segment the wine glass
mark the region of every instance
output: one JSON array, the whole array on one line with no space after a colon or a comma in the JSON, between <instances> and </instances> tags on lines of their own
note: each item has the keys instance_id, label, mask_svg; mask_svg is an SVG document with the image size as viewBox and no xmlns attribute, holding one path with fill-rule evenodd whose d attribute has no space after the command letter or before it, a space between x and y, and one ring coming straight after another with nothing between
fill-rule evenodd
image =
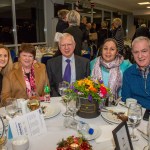
<instances>
[{"instance_id":1,"label":"wine glass","mask_svg":"<svg viewBox=\"0 0 150 150\"><path fill-rule=\"evenodd\" d=\"M128 119L132 126L132 132L130 136L131 136L131 140L133 141L137 141L138 139L139 138L135 135L134 131L135 125L139 124L141 120L142 116L142 110L141 105L140 105L136 103L132 103L129 105L128 112Z\"/></svg>"},{"instance_id":2,"label":"wine glass","mask_svg":"<svg viewBox=\"0 0 150 150\"><path fill-rule=\"evenodd\" d=\"M150 115L149 118L147 129L148 141L148 145L144 147L144 149L142 150L150 150Z\"/></svg>"},{"instance_id":3,"label":"wine glass","mask_svg":"<svg viewBox=\"0 0 150 150\"><path fill-rule=\"evenodd\" d=\"M29 97L29 101L27 102L27 106L29 109L29 110L33 111L39 108L40 106L40 97L37 92L33 91L31 91L31 96Z\"/></svg>"},{"instance_id":4,"label":"wine glass","mask_svg":"<svg viewBox=\"0 0 150 150\"><path fill-rule=\"evenodd\" d=\"M69 86L69 83L67 82L62 81L64 82L60 82L58 87L59 93L61 96L66 95L66 91Z\"/></svg>"},{"instance_id":5,"label":"wine glass","mask_svg":"<svg viewBox=\"0 0 150 150\"><path fill-rule=\"evenodd\" d=\"M64 114L63 112L63 116L70 116L70 114L68 108L68 102L70 98L66 95L68 93L66 91L69 86L69 83L62 81L64 82L60 82L59 85L58 90L59 88L59 94L61 95L62 99L62 100L65 104L66 106L66 110Z\"/></svg>"},{"instance_id":6,"label":"wine glass","mask_svg":"<svg viewBox=\"0 0 150 150\"><path fill-rule=\"evenodd\" d=\"M71 112L72 112L72 116L74 119L75 121L75 116L78 110L80 109L81 105L80 98L76 97L78 98L71 99L68 104L68 107Z\"/></svg>"},{"instance_id":7,"label":"wine glass","mask_svg":"<svg viewBox=\"0 0 150 150\"><path fill-rule=\"evenodd\" d=\"M1 116L0 117L0 149L3 150L7 150L7 147L5 145L7 141L7 138L6 134L5 130L6 132L4 122Z\"/></svg>"},{"instance_id":8,"label":"wine glass","mask_svg":"<svg viewBox=\"0 0 150 150\"><path fill-rule=\"evenodd\" d=\"M5 107L7 114L12 118L17 114L18 110L18 105L16 99L12 98L7 98L6 101L5 105L6 103Z\"/></svg>"}]
</instances>

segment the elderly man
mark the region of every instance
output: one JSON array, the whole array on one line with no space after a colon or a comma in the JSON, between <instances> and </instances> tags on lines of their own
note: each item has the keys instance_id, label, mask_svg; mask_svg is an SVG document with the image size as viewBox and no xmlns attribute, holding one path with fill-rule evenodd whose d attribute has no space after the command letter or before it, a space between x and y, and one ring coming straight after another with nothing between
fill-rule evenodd
<instances>
[{"instance_id":1,"label":"elderly man","mask_svg":"<svg viewBox=\"0 0 150 150\"><path fill-rule=\"evenodd\" d=\"M122 96L122 100L124 101L128 98L132 98L137 99L138 103L142 105L144 107L148 109L150 109L150 40L146 37L141 36L134 39L134 41L132 43L132 53L134 57L136 64L133 65L124 72L123 79Z\"/></svg>"},{"instance_id":2,"label":"elderly man","mask_svg":"<svg viewBox=\"0 0 150 150\"><path fill-rule=\"evenodd\" d=\"M59 41L59 48L62 54L62 55L56 57L51 59L47 62L47 68L48 76L51 88L51 96L58 96L58 87L59 83L65 80L66 81L70 83L74 82L75 81L86 77L89 76L90 72L89 65L89 60L80 56L74 55L75 43L73 36L68 33L63 33L62 36Z\"/></svg>"}]
</instances>

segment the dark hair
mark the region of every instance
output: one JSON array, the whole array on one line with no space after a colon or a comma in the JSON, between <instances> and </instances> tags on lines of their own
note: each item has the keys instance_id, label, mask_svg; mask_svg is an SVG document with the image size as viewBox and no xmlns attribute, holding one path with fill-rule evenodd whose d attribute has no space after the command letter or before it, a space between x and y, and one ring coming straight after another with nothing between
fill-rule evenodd
<instances>
[{"instance_id":1,"label":"dark hair","mask_svg":"<svg viewBox=\"0 0 150 150\"><path fill-rule=\"evenodd\" d=\"M18 52L18 56L20 56L20 53L25 52L32 54L35 59L36 53L35 47L31 44L29 43L22 43L20 47L19 48Z\"/></svg>"},{"instance_id":2,"label":"dark hair","mask_svg":"<svg viewBox=\"0 0 150 150\"><path fill-rule=\"evenodd\" d=\"M112 41L116 46L116 47L118 51L118 44L116 40L112 38L107 38L104 42L102 47L103 49L103 47L106 42Z\"/></svg>"}]
</instances>

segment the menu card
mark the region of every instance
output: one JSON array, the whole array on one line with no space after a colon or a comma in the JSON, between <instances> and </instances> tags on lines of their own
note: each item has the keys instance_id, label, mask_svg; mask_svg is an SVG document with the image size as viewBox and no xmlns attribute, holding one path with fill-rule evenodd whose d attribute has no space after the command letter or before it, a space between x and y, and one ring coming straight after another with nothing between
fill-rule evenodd
<instances>
[{"instance_id":1,"label":"menu card","mask_svg":"<svg viewBox=\"0 0 150 150\"><path fill-rule=\"evenodd\" d=\"M28 135L28 137L36 136L46 133L47 130L46 127L45 121L43 115L41 113L41 109L37 109L37 110L30 112L21 116L18 116L10 120L9 125L10 123L11 133L12 131L13 138L23 135Z\"/></svg>"}]
</instances>

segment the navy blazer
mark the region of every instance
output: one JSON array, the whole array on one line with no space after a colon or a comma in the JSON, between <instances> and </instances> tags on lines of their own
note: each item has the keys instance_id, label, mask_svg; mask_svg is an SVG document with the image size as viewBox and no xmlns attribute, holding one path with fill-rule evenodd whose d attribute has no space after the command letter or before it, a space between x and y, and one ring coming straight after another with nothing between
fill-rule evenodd
<instances>
[{"instance_id":1,"label":"navy blazer","mask_svg":"<svg viewBox=\"0 0 150 150\"><path fill-rule=\"evenodd\" d=\"M59 96L58 89L58 87L59 83L63 81L62 76L62 55L58 56L49 60L48 59L47 66L47 71L50 84L51 90L51 96ZM90 73L89 60L80 56L75 55L75 60L76 76L76 80L82 79L90 75Z\"/></svg>"}]
</instances>

